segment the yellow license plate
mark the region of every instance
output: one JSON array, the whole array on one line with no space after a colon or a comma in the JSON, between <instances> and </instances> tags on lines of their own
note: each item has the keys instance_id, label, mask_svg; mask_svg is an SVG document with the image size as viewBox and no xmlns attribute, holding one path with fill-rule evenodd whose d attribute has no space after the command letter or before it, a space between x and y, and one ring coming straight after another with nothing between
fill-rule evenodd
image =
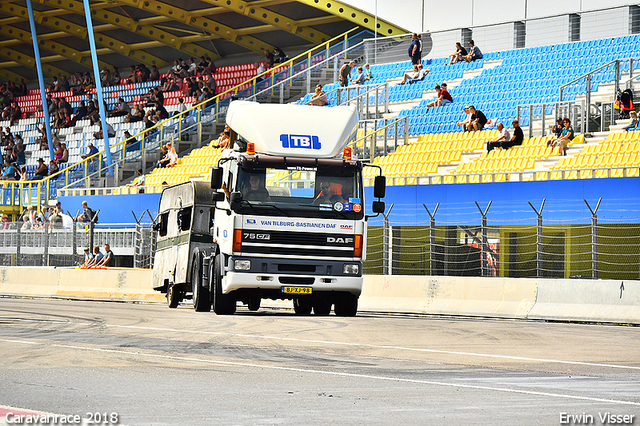
<instances>
[{"instance_id":1,"label":"yellow license plate","mask_svg":"<svg viewBox=\"0 0 640 426\"><path fill-rule=\"evenodd\" d=\"M312 292L312 288L310 287L287 286L286 286L282 286L282 293L289 294L311 294Z\"/></svg>"}]
</instances>

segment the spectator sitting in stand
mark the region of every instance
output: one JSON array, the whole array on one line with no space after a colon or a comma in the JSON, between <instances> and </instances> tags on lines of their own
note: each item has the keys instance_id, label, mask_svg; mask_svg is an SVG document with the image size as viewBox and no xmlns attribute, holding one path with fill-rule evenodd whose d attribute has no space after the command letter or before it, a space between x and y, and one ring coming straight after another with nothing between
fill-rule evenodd
<instances>
[{"instance_id":1,"label":"spectator sitting in stand","mask_svg":"<svg viewBox=\"0 0 640 426\"><path fill-rule=\"evenodd\" d=\"M267 50L264 50L264 55L266 59L267 66L267 70L268 69L273 67L275 63L275 59L274 54Z\"/></svg>"},{"instance_id":2,"label":"spectator sitting in stand","mask_svg":"<svg viewBox=\"0 0 640 426\"><path fill-rule=\"evenodd\" d=\"M169 118L168 112L167 111L160 101L156 101L155 106L156 107L152 118L156 123L166 119Z\"/></svg>"},{"instance_id":3,"label":"spectator sitting in stand","mask_svg":"<svg viewBox=\"0 0 640 426\"><path fill-rule=\"evenodd\" d=\"M490 151L497 147L502 147L502 143L510 140L511 136L508 131L501 122L498 122L496 127L499 132L499 137L492 141L487 141L487 151Z\"/></svg>"},{"instance_id":4,"label":"spectator sitting in stand","mask_svg":"<svg viewBox=\"0 0 640 426\"><path fill-rule=\"evenodd\" d=\"M40 180L48 176L49 172L48 168L47 167L42 158L40 158L36 161L38 161L38 166L34 174L29 180Z\"/></svg>"},{"instance_id":5,"label":"spectator sitting in stand","mask_svg":"<svg viewBox=\"0 0 640 426\"><path fill-rule=\"evenodd\" d=\"M48 172L48 176L52 176L56 174L60 170L58 164L54 161L56 160L51 160L50 163L49 171ZM51 179L57 179L59 175L56 175L56 176Z\"/></svg>"},{"instance_id":6,"label":"spectator sitting in stand","mask_svg":"<svg viewBox=\"0 0 640 426\"><path fill-rule=\"evenodd\" d=\"M427 105L427 107L437 107L445 105L452 102L453 100L450 94L447 89L447 84L443 82L442 86L436 85L435 88L437 95L435 100Z\"/></svg>"},{"instance_id":7,"label":"spectator sitting in stand","mask_svg":"<svg viewBox=\"0 0 640 426\"><path fill-rule=\"evenodd\" d=\"M200 60L196 68L196 74L200 75L200 74L204 73L205 69L209 68L209 64L206 60L204 56L202 56L201 55ZM265 52L267 52L266 49Z\"/></svg>"},{"instance_id":8,"label":"spectator sitting in stand","mask_svg":"<svg viewBox=\"0 0 640 426\"><path fill-rule=\"evenodd\" d=\"M26 155L24 145L20 139L16 144L14 150L16 157L16 163L20 165L25 165L26 163Z\"/></svg>"},{"instance_id":9,"label":"spectator sitting in stand","mask_svg":"<svg viewBox=\"0 0 640 426\"><path fill-rule=\"evenodd\" d=\"M152 67L149 74L149 81L159 81L160 79L160 74L158 70L156 65L152 65Z\"/></svg>"},{"instance_id":10,"label":"spectator sitting in stand","mask_svg":"<svg viewBox=\"0 0 640 426\"><path fill-rule=\"evenodd\" d=\"M116 133L111 124L107 123L106 122L107 134L109 138L114 137ZM103 139L103 130L101 129L93 134L94 138L99 139Z\"/></svg>"},{"instance_id":11,"label":"spectator sitting in stand","mask_svg":"<svg viewBox=\"0 0 640 426\"><path fill-rule=\"evenodd\" d=\"M125 140L125 152L131 152L140 150L140 143L136 138L132 137L129 131L128 130L124 132Z\"/></svg>"},{"instance_id":12,"label":"spectator sitting in stand","mask_svg":"<svg viewBox=\"0 0 640 426\"><path fill-rule=\"evenodd\" d=\"M474 106L469 106L469 110L471 114L471 118L470 123L466 126L469 131L479 130L483 129L486 124L488 120L482 111L476 110Z\"/></svg>"},{"instance_id":13,"label":"spectator sitting in stand","mask_svg":"<svg viewBox=\"0 0 640 426\"><path fill-rule=\"evenodd\" d=\"M325 106L329 104L329 102L321 84L318 84L315 89L315 93L312 97L308 104L318 106Z\"/></svg>"},{"instance_id":14,"label":"spectator sitting in stand","mask_svg":"<svg viewBox=\"0 0 640 426\"><path fill-rule=\"evenodd\" d=\"M196 74L197 64L196 66L195 59L192 57L190 57L188 61L187 75L190 76L195 76Z\"/></svg>"},{"instance_id":15,"label":"spectator sitting in stand","mask_svg":"<svg viewBox=\"0 0 640 426\"><path fill-rule=\"evenodd\" d=\"M564 127L563 124L563 120L562 118L558 118L556 124L553 126L551 131L556 135L556 138L558 138L562 135L562 131Z\"/></svg>"},{"instance_id":16,"label":"spectator sitting in stand","mask_svg":"<svg viewBox=\"0 0 640 426\"><path fill-rule=\"evenodd\" d=\"M137 177L130 183L125 186L132 187L137 187L144 186L145 182L145 176L142 169L138 169L137 172ZM140 189L139 188L138 193L144 193L144 189Z\"/></svg>"},{"instance_id":17,"label":"spectator sitting in stand","mask_svg":"<svg viewBox=\"0 0 640 426\"><path fill-rule=\"evenodd\" d=\"M10 113L9 115L10 125L12 125L16 123L21 119L22 115L21 107L20 106L17 101L13 101L11 104Z\"/></svg>"},{"instance_id":18,"label":"spectator sitting in stand","mask_svg":"<svg viewBox=\"0 0 640 426\"><path fill-rule=\"evenodd\" d=\"M638 125L638 117L636 112L634 111L630 111L630 121L627 125L622 128L623 131L628 131L631 129L635 129Z\"/></svg>"},{"instance_id":19,"label":"spectator sitting in stand","mask_svg":"<svg viewBox=\"0 0 640 426\"><path fill-rule=\"evenodd\" d=\"M177 153L175 149L172 145L170 142L166 145L168 149L167 155L168 157L168 163L165 167L173 167L178 164L178 157Z\"/></svg>"},{"instance_id":20,"label":"spectator sitting in stand","mask_svg":"<svg viewBox=\"0 0 640 426\"><path fill-rule=\"evenodd\" d=\"M430 69L424 69L422 64L417 64L419 65L414 65L414 74L412 78L408 78L408 74L406 72L403 79L401 83L398 83L402 85L407 82L410 84L412 84L419 81L422 81L426 75L430 73Z\"/></svg>"},{"instance_id":21,"label":"spectator sitting in stand","mask_svg":"<svg viewBox=\"0 0 640 426\"><path fill-rule=\"evenodd\" d=\"M274 59L275 63L282 63L286 61L286 55L283 51L283 50L278 47L274 47L273 56L274 54Z\"/></svg>"},{"instance_id":22,"label":"spectator sitting in stand","mask_svg":"<svg viewBox=\"0 0 640 426\"><path fill-rule=\"evenodd\" d=\"M103 87L111 86L110 85L110 74L109 69L105 68L100 71L100 81Z\"/></svg>"},{"instance_id":23,"label":"spectator sitting in stand","mask_svg":"<svg viewBox=\"0 0 640 426\"><path fill-rule=\"evenodd\" d=\"M93 157L93 158L88 161L93 162L97 160L97 156L95 157L94 158L93 156L99 152L97 148L92 144L94 143L89 143L88 147L87 147L89 150L87 154L82 154L81 157L83 159L89 158L89 157Z\"/></svg>"},{"instance_id":24,"label":"spectator sitting in stand","mask_svg":"<svg viewBox=\"0 0 640 426\"><path fill-rule=\"evenodd\" d=\"M217 140L216 144L212 146L217 148L226 149L230 148L230 134L231 130L229 126L225 124L225 127Z\"/></svg>"},{"instance_id":25,"label":"spectator sitting in stand","mask_svg":"<svg viewBox=\"0 0 640 426\"><path fill-rule=\"evenodd\" d=\"M83 119L87 116L88 110L88 109L85 104L85 100L81 100L79 105L76 110L76 111L71 120L71 123L74 127L78 121Z\"/></svg>"},{"instance_id":26,"label":"spectator sitting in stand","mask_svg":"<svg viewBox=\"0 0 640 426\"><path fill-rule=\"evenodd\" d=\"M469 40L468 45L469 43L470 49L468 55L464 56L465 61L467 62L471 62L475 60L482 59L483 55L479 48L475 45L474 40Z\"/></svg>"},{"instance_id":27,"label":"spectator sitting in stand","mask_svg":"<svg viewBox=\"0 0 640 426\"><path fill-rule=\"evenodd\" d=\"M448 65L451 65L457 63L457 62L465 60L464 57L468 55L468 53L466 49L462 46L460 42L456 42L456 51L452 54L448 56L451 57L451 58Z\"/></svg>"},{"instance_id":28,"label":"spectator sitting in stand","mask_svg":"<svg viewBox=\"0 0 640 426\"><path fill-rule=\"evenodd\" d=\"M365 76L363 72L363 68L362 67L358 67L357 71L358 73L355 79L354 79L350 82L354 85L360 85L364 84L365 80Z\"/></svg>"},{"instance_id":29,"label":"spectator sitting in stand","mask_svg":"<svg viewBox=\"0 0 640 426\"><path fill-rule=\"evenodd\" d=\"M133 112L129 112L123 121L126 123L130 123L142 121L145 116L145 112L141 104L137 104L134 108Z\"/></svg>"},{"instance_id":30,"label":"spectator sitting in stand","mask_svg":"<svg viewBox=\"0 0 640 426\"><path fill-rule=\"evenodd\" d=\"M161 149L162 154L160 159L159 159L157 163L157 167L162 168L166 167L170 160L168 154L169 150L167 146L165 144Z\"/></svg>"},{"instance_id":31,"label":"spectator sitting in stand","mask_svg":"<svg viewBox=\"0 0 640 426\"><path fill-rule=\"evenodd\" d=\"M114 67L113 66L113 71L110 76L110 85L114 86L115 85L119 85L121 81L121 77L119 73L118 68Z\"/></svg>"},{"instance_id":32,"label":"spectator sitting in stand","mask_svg":"<svg viewBox=\"0 0 640 426\"><path fill-rule=\"evenodd\" d=\"M68 162L69 152L66 146L66 143L61 143L60 145L62 152L62 156L58 159L56 161L57 165Z\"/></svg>"},{"instance_id":33,"label":"spectator sitting in stand","mask_svg":"<svg viewBox=\"0 0 640 426\"><path fill-rule=\"evenodd\" d=\"M100 121L100 117L99 110L95 105L94 101L90 100L87 107L87 113L85 117L90 120L91 124L95 124L99 122Z\"/></svg>"},{"instance_id":34,"label":"spectator sitting in stand","mask_svg":"<svg viewBox=\"0 0 640 426\"><path fill-rule=\"evenodd\" d=\"M547 143L548 146L559 147L559 156L566 156L567 146L570 142L574 139L575 135L574 131L571 125L570 119L565 117L563 120L563 127L562 135L558 139L552 140Z\"/></svg>"},{"instance_id":35,"label":"spectator sitting in stand","mask_svg":"<svg viewBox=\"0 0 640 426\"><path fill-rule=\"evenodd\" d=\"M131 65L130 68L130 72L126 81L127 83L131 84L135 84L136 80L136 69L135 65Z\"/></svg>"},{"instance_id":36,"label":"spectator sitting in stand","mask_svg":"<svg viewBox=\"0 0 640 426\"><path fill-rule=\"evenodd\" d=\"M0 180L10 180L8 181L16 180L16 170L13 164L9 162L9 161L5 159L4 164L4 169L2 175L0 175Z\"/></svg>"},{"instance_id":37,"label":"spectator sitting in stand","mask_svg":"<svg viewBox=\"0 0 640 426\"><path fill-rule=\"evenodd\" d=\"M518 146L522 145L524 138L524 134L519 124L519 120L515 120L511 123L514 129L513 134L510 140L505 142L502 142L501 145L503 149L507 149L514 146Z\"/></svg>"},{"instance_id":38,"label":"spectator sitting in stand","mask_svg":"<svg viewBox=\"0 0 640 426\"><path fill-rule=\"evenodd\" d=\"M112 117L124 116L128 115L131 111L131 109L128 103L124 101L122 97L118 98L118 104L116 108L110 112L109 111L109 116Z\"/></svg>"},{"instance_id":39,"label":"spectator sitting in stand","mask_svg":"<svg viewBox=\"0 0 640 426\"><path fill-rule=\"evenodd\" d=\"M365 81L371 80L373 78L372 75L370 68L370 66L367 62L364 66L364 69Z\"/></svg>"}]
</instances>

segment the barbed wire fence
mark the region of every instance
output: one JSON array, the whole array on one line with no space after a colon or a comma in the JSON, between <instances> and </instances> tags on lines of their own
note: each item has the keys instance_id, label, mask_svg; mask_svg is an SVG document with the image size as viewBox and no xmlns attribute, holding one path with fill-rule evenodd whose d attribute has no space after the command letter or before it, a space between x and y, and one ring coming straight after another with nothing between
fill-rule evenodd
<instances>
[{"instance_id":1,"label":"barbed wire fence","mask_svg":"<svg viewBox=\"0 0 640 426\"><path fill-rule=\"evenodd\" d=\"M575 199L551 210L544 199L537 202L528 202L505 213L504 209L492 212L492 203L433 203L430 207L423 203L424 214L418 215L413 206L389 205L383 220L383 226L368 226L367 257L364 266L364 274L401 275L434 275L525 278L563 278L640 279L640 212L629 205L607 210L608 216L602 219L598 217L601 199L590 203L584 199L580 207ZM427 216L427 220L422 221L415 219ZM614 217L620 210L620 217ZM443 207L448 210L443 214Z\"/></svg>"}]
</instances>

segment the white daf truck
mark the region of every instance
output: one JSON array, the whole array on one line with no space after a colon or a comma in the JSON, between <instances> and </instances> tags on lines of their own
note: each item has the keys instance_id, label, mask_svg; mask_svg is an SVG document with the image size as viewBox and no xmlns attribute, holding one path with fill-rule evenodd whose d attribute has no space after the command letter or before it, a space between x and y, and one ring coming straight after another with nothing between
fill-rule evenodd
<instances>
[{"instance_id":1,"label":"white daf truck","mask_svg":"<svg viewBox=\"0 0 640 426\"><path fill-rule=\"evenodd\" d=\"M296 314L328 315L333 305L336 316L355 316L363 282L362 271L366 248L366 218L362 170L365 164L351 157L347 145L353 138L359 120L354 107L320 107L233 101L225 119L231 130L232 148L224 151L218 163L212 169L210 193L203 196L202 184L193 182L165 189L161 201L158 243L154 266L154 289L167 293L168 306L176 307L182 298L192 298L196 311L209 311L212 305L216 314L234 314L238 302L247 303L249 310L258 310L262 299L292 299ZM377 175L374 181L374 201L370 209L377 214L384 212L385 178ZM184 218L179 224L167 227L162 222L164 216L172 223L171 208L176 211L175 219ZM185 196L183 191L194 191L193 196Z\"/></svg>"}]
</instances>

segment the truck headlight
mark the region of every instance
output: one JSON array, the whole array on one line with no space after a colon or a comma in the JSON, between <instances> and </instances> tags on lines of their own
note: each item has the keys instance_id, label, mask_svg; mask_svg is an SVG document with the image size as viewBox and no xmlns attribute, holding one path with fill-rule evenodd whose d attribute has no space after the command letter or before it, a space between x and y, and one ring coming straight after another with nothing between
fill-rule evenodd
<instances>
[{"instance_id":1,"label":"truck headlight","mask_svg":"<svg viewBox=\"0 0 640 426\"><path fill-rule=\"evenodd\" d=\"M250 270L251 268L251 261L249 260L235 260L234 265L234 269L238 271L243 271Z\"/></svg>"},{"instance_id":2,"label":"truck headlight","mask_svg":"<svg viewBox=\"0 0 640 426\"><path fill-rule=\"evenodd\" d=\"M359 274L359 265L357 264L344 264L343 267L343 272L344 274L355 275Z\"/></svg>"}]
</instances>

